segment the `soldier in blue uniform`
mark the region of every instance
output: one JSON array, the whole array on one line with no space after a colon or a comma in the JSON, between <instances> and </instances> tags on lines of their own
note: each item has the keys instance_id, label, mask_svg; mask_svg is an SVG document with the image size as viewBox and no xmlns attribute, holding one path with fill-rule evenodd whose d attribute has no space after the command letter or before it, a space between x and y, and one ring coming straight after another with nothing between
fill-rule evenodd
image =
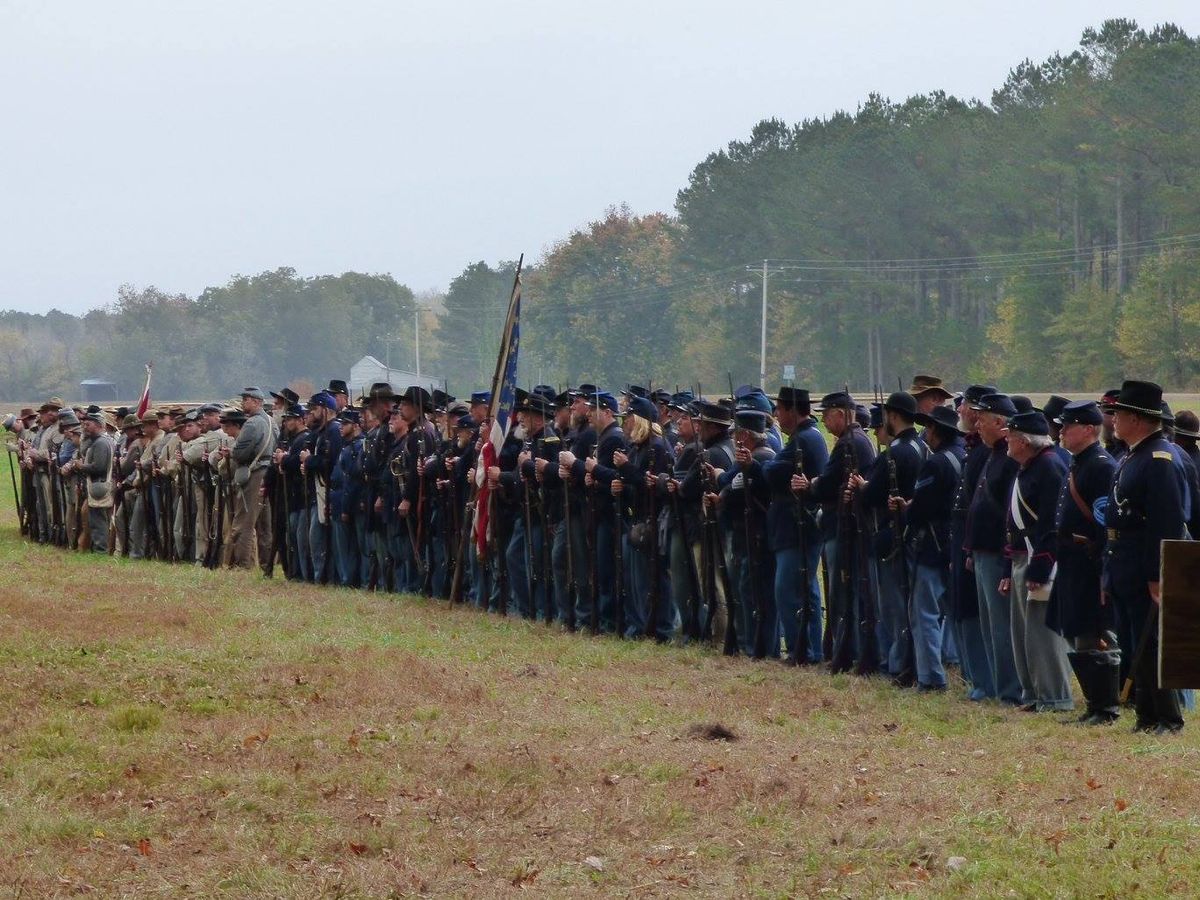
<instances>
[{"instance_id":1,"label":"soldier in blue uniform","mask_svg":"<svg viewBox=\"0 0 1200 900\"><path fill-rule=\"evenodd\" d=\"M613 455L619 450L627 450L627 443L616 417L619 409L616 399L610 392L595 392L587 398L592 425L597 433L595 455L575 461L576 474L582 469L585 473L584 485L593 495L594 528L597 580L595 595L598 599L601 632L613 632L618 624L615 603L614 541L623 539L623 524L616 519L617 508L611 490L612 483L619 477ZM582 610L577 614L582 622L590 616L590 610Z\"/></svg>"},{"instance_id":2,"label":"soldier in blue uniform","mask_svg":"<svg viewBox=\"0 0 1200 900\"><path fill-rule=\"evenodd\" d=\"M366 405L377 424L364 435L363 470L364 504L367 510L368 556L368 585L374 589L382 585L385 590L392 590L394 585L394 565L387 530L390 516L385 503L390 474L386 469L393 441L390 421L396 396L388 382L378 382L373 384L366 399Z\"/></svg>"},{"instance_id":3,"label":"soldier in blue uniform","mask_svg":"<svg viewBox=\"0 0 1200 900\"><path fill-rule=\"evenodd\" d=\"M1058 568L1047 616L1048 625L1057 628L1074 647L1067 655L1083 693L1087 709L1078 720L1089 725L1110 724L1119 717L1120 652L1115 635L1115 620L1112 604L1101 602L1101 579L1105 531L1096 517L1108 500L1116 465L1098 441L1103 416L1095 400L1066 403L1057 416L1061 446L1071 454L1071 465L1060 490L1055 517Z\"/></svg>"},{"instance_id":4,"label":"soldier in blue uniform","mask_svg":"<svg viewBox=\"0 0 1200 900\"><path fill-rule=\"evenodd\" d=\"M331 558L333 554L330 477L341 450L341 426L336 420L337 410L335 398L330 393L320 392L311 397L308 404L310 424L310 447L301 452L301 459L308 481L310 515L308 540L313 569L313 580L323 583L336 580L336 561Z\"/></svg>"},{"instance_id":5,"label":"soldier in blue uniform","mask_svg":"<svg viewBox=\"0 0 1200 900\"><path fill-rule=\"evenodd\" d=\"M345 587L361 586L363 555L361 551L356 523L364 520L360 509L362 501L361 460L363 449L360 411L353 407L344 407L336 419L340 427L342 445L330 476L331 501L330 508L333 518L333 529L337 583Z\"/></svg>"},{"instance_id":6,"label":"soldier in blue uniform","mask_svg":"<svg viewBox=\"0 0 1200 900\"><path fill-rule=\"evenodd\" d=\"M1008 502L1006 549L1009 568L1001 589L1011 596L1012 647L1021 691L1022 708L1028 711L1068 710L1073 708L1066 643L1047 621L1048 603L1056 575L1057 541L1055 522L1057 504L1066 468L1056 453L1044 414L1039 409L1013 415L1009 422L1008 454L1020 466Z\"/></svg>"},{"instance_id":7,"label":"soldier in blue uniform","mask_svg":"<svg viewBox=\"0 0 1200 900\"><path fill-rule=\"evenodd\" d=\"M813 480L806 475L793 475L792 490L810 493L811 499L822 505L821 528L825 570L828 574L824 654L834 672L848 671L856 658L863 674L878 670L870 569L871 552L863 511L847 499L846 489L852 474L868 470L874 461L875 452L857 420L854 400L845 392L834 392L823 397L820 403L823 424L836 441L822 473Z\"/></svg>"},{"instance_id":8,"label":"soldier in blue uniform","mask_svg":"<svg viewBox=\"0 0 1200 900\"><path fill-rule=\"evenodd\" d=\"M767 517L767 545L774 554L774 594L779 629L786 651L784 662L794 665L816 664L822 660L822 606L818 572L822 541L816 518L816 508L810 496L793 489L793 478L814 479L826 469L829 456L828 447L811 414L811 402L808 390L783 385L776 398L775 414L781 428L788 436L787 444L776 457L761 467L772 495Z\"/></svg>"},{"instance_id":9,"label":"soldier in blue uniform","mask_svg":"<svg viewBox=\"0 0 1200 900\"><path fill-rule=\"evenodd\" d=\"M1119 615L1132 625L1133 647L1147 628L1149 642L1134 672L1137 719L1134 730L1164 733L1179 731L1184 725L1177 692L1157 686L1157 606L1160 602L1160 545L1163 540L1183 538L1185 527L1183 500L1174 458L1162 434L1162 389L1152 382L1127 380L1112 403L1114 437L1128 446L1117 470L1102 519L1107 529L1104 586Z\"/></svg>"},{"instance_id":10,"label":"soldier in blue uniform","mask_svg":"<svg viewBox=\"0 0 1200 900\"><path fill-rule=\"evenodd\" d=\"M906 502L911 500L917 476L929 449L918 439L914 424L918 411L915 397L905 392L893 392L882 405L885 430L891 441L870 470L869 478L860 471L849 478L849 489L860 492L860 501L863 509L874 511L880 525L874 544L878 575L877 634L880 670L896 679L903 686L912 685L914 677L912 638L909 626L909 609L912 599L912 569L905 543L902 504L897 507L898 523L889 507L889 498L897 497Z\"/></svg>"},{"instance_id":11,"label":"soldier in blue uniform","mask_svg":"<svg viewBox=\"0 0 1200 900\"><path fill-rule=\"evenodd\" d=\"M614 502L618 504L625 527L625 541L622 555L625 568L625 637L636 638L651 632L658 641L668 641L676 628L676 620L667 589L666 567L662 565L657 542L657 514L651 521L650 493L657 488L656 474L670 470L671 455L658 427L658 408L650 398L633 396L629 399L622 427L628 446L613 453L619 477L613 481ZM657 571L657 603L654 623L648 623L651 613L651 577Z\"/></svg>"},{"instance_id":12,"label":"soldier in blue uniform","mask_svg":"<svg viewBox=\"0 0 1200 900\"><path fill-rule=\"evenodd\" d=\"M768 415L747 402L744 395L735 408L735 465L718 476L721 524L731 538L730 570L735 592L735 606L738 616L736 632L742 654L754 658L779 657L778 617L774 597L774 558L767 539L767 514L771 498L770 487L762 471L775 457L775 452L768 444Z\"/></svg>"},{"instance_id":13,"label":"soldier in blue uniform","mask_svg":"<svg viewBox=\"0 0 1200 900\"><path fill-rule=\"evenodd\" d=\"M1020 705L1021 690L1013 655L1011 625L1011 602L1001 583L1008 575L1007 561L1004 556L1006 537L1005 523L1012 486L1019 465L1007 455L1008 419L1019 412L1009 395L996 393L982 396L972 407L976 414L976 426L982 442L989 449L975 484L966 486L972 493L965 524L964 545L969 555L968 564L974 572L979 601L979 617L985 655L996 697L1004 703Z\"/></svg>"},{"instance_id":14,"label":"soldier in blue uniform","mask_svg":"<svg viewBox=\"0 0 1200 900\"><path fill-rule=\"evenodd\" d=\"M909 626L913 641L915 672L918 690L945 691L947 683L942 656L945 627L946 596L951 558L950 521L966 454L956 413L949 407L938 405L927 414L918 414L916 421L924 427L924 440L930 452L919 470L910 502L896 496L889 499L889 508L905 510L906 537L914 558L913 599L910 607Z\"/></svg>"}]
</instances>

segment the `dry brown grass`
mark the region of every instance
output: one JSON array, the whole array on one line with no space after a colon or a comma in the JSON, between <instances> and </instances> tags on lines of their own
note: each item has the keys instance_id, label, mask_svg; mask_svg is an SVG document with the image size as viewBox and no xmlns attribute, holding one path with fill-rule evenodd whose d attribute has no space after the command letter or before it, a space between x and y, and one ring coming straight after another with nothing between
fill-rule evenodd
<instances>
[{"instance_id":1,"label":"dry brown grass","mask_svg":"<svg viewBox=\"0 0 1200 900\"><path fill-rule=\"evenodd\" d=\"M1197 874L1197 732L1166 740L1062 725L1060 720L894 690L884 684L717 657L709 653L579 637L425 601L267 582L256 576L75 556L21 543L8 527L0 537L5 583L0 598L0 895L36 897L91 891L103 895L487 896L592 894L642 896L1072 895L1193 894ZM713 724L731 730L735 740L710 739Z\"/></svg>"}]
</instances>

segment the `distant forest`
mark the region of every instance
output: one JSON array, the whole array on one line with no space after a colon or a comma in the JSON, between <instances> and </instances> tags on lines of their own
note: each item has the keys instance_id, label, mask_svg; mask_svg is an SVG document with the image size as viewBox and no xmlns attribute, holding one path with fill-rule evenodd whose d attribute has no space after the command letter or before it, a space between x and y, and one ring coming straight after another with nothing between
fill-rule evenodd
<instances>
[{"instance_id":1,"label":"distant forest","mask_svg":"<svg viewBox=\"0 0 1200 900\"><path fill-rule=\"evenodd\" d=\"M1200 42L1171 24L1148 30L1118 18L1083 33L1078 50L1016 65L986 103L935 92L896 101L872 94L854 111L793 124L769 119L695 166L671 213L636 215L622 205L561 240L524 272L521 381L687 384L722 393L730 374L738 383L758 380L762 278L768 280L767 386L778 385L783 365L794 365L798 384L866 388L931 371L957 384L987 378L1015 390L1108 388L1126 375L1154 379L1175 391L1200 388ZM0 313L0 385L10 400L77 395L80 379L103 376L131 396L140 388L143 362L154 360L156 395L186 398L225 396L248 382L272 386L346 376L350 365L367 352L411 369L415 321L421 326L421 369L447 377L451 392L463 393L490 380L515 263L475 262L417 313L417 297L393 276L353 273L304 279L288 268L233 279L193 297L147 288L122 287L116 300L85 315Z\"/></svg>"}]
</instances>

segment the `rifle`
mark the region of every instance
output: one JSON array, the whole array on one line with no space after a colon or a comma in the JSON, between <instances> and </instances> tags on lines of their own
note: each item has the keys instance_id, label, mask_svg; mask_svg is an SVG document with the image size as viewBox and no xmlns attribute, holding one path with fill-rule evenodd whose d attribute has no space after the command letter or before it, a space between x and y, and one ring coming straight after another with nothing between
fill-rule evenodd
<instances>
[{"instance_id":1,"label":"rifle","mask_svg":"<svg viewBox=\"0 0 1200 900\"><path fill-rule=\"evenodd\" d=\"M688 577L688 584L690 600L684 625L685 636L693 640L699 640L701 636L700 609L702 598L700 580L691 546L689 542L677 492L670 492L671 515L674 520L674 528L679 534L683 549Z\"/></svg>"},{"instance_id":2,"label":"rifle","mask_svg":"<svg viewBox=\"0 0 1200 900\"><path fill-rule=\"evenodd\" d=\"M597 525L595 499L595 480L590 487L585 487L586 495L586 536L590 581L590 629L593 635L600 633L599 607L599 589L598 568ZM598 433L590 455L593 459L597 459L599 439ZM599 407L597 392L597 409Z\"/></svg>"},{"instance_id":3,"label":"rifle","mask_svg":"<svg viewBox=\"0 0 1200 900\"><path fill-rule=\"evenodd\" d=\"M613 498L614 514L613 556L614 560L614 580L613 595L615 630L617 637L623 637L625 629L623 547L623 492Z\"/></svg>"},{"instance_id":4,"label":"rifle","mask_svg":"<svg viewBox=\"0 0 1200 900\"><path fill-rule=\"evenodd\" d=\"M61 517L58 468L56 458L51 454L48 462L48 469L51 491L51 542L60 546L63 542L60 536L62 525ZM46 453L50 454L49 448Z\"/></svg>"},{"instance_id":5,"label":"rifle","mask_svg":"<svg viewBox=\"0 0 1200 900\"><path fill-rule=\"evenodd\" d=\"M424 472L425 442L424 417L418 420L417 444L418 460L418 487L416 539L418 562L418 570L421 574L421 592L426 596L432 596L432 554L427 554L425 522L425 491L426 473Z\"/></svg>"},{"instance_id":6,"label":"rifle","mask_svg":"<svg viewBox=\"0 0 1200 900\"><path fill-rule=\"evenodd\" d=\"M496 499L497 491L493 490L488 493L489 515L489 520L491 535L489 539L489 566L494 565L498 584L499 604L499 612L502 616L507 615L508 595L508 581L507 560L505 554L500 550L499 541L500 524L496 517Z\"/></svg>"},{"instance_id":7,"label":"rifle","mask_svg":"<svg viewBox=\"0 0 1200 900\"><path fill-rule=\"evenodd\" d=\"M750 598L755 617L752 651L753 658L762 660L767 654L766 641L766 623L767 611L765 607L763 593L759 586L759 567L756 563L752 507L751 480L749 471L743 471L743 524L746 553L747 572L750 589Z\"/></svg>"},{"instance_id":8,"label":"rifle","mask_svg":"<svg viewBox=\"0 0 1200 900\"><path fill-rule=\"evenodd\" d=\"M648 584L647 597L648 614L644 633L647 638L657 638L657 619L661 598L660 583L657 514L657 487L647 490L647 520L648 536L647 551L649 555L648 564ZM651 450L647 473L654 477L657 461L651 437Z\"/></svg>"},{"instance_id":9,"label":"rifle","mask_svg":"<svg viewBox=\"0 0 1200 900\"><path fill-rule=\"evenodd\" d=\"M835 673L848 671L851 667L851 653L848 617L853 614L852 586L853 564L859 532L854 507L846 498L850 480L857 472L857 458L853 445L851 429L848 422L843 438L845 479L839 489L837 533L838 561L837 585L838 589L838 609L836 622L831 621L832 633L827 630L831 643L829 656L831 671Z\"/></svg>"},{"instance_id":10,"label":"rifle","mask_svg":"<svg viewBox=\"0 0 1200 900\"><path fill-rule=\"evenodd\" d=\"M857 578L857 587L855 594L861 607L862 616L859 622L860 645L855 674L870 675L878 670L879 656L876 641L876 629L875 600L871 586L869 567L872 542L867 531L865 512L862 507L860 496L856 490L852 501L856 528L855 543L855 563Z\"/></svg>"},{"instance_id":11,"label":"rifle","mask_svg":"<svg viewBox=\"0 0 1200 900\"><path fill-rule=\"evenodd\" d=\"M723 654L727 656L736 655L738 648L736 624L736 610L731 582L726 565L719 527L713 510L702 503L702 514L704 518L704 536L708 545L707 550L708 564L707 579L710 587L708 611L704 632L705 636L711 636L717 603L716 595L718 580L725 599L727 620L723 643ZM707 486L713 493L716 489L715 482L706 475L708 482Z\"/></svg>"},{"instance_id":12,"label":"rifle","mask_svg":"<svg viewBox=\"0 0 1200 900\"><path fill-rule=\"evenodd\" d=\"M20 494L17 487L15 470L17 464L14 460L14 453L12 447L8 445L9 466L14 500L14 504L18 517L20 534L24 536L27 532L27 523L23 511Z\"/></svg>"},{"instance_id":13,"label":"rifle","mask_svg":"<svg viewBox=\"0 0 1200 900\"><path fill-rule=\"evenodd\" d=\"M529 606L525 616L535 619L537 615L535 590L539 580L539 575L534 571L532 550L533 532L532 534L531 486L528 478L518 468L518 472L521 476L523 491L524 552L525 561L527 594ZM526 440L524 450L532 453L533 440Z\"/></svg>"},{"instance_id":14,"label":"rifle","mask_svg":"<svg viewBox=\"0 0 1200 900\"><path fill-rule=\"evenodd\" d=\"M539 545L539 563L543 588L544 602L544 620L547 625L554 620L555 615L554 592L554 584L551 568L551 554L547 546L551 539L546 491L543 483L538 489L542 539Z\"/></svg>"},{"instance_id":15,"label":"rifle","mask_svg":"<svg viewBox=\"0 0 1200 900\"><path fill-rule=\"evenodd\" d=\"M571 521L570 494L570 482L568 478L562 479L563 489L563 507L564 517L563 522L567 562L566 619L565 624L569 632L574 632L576 628L575 613L576 598L578 593L578 587L576 582Z\"/></svg>"},{"instance_id":16,"label":"rifle","mask_svg":"<svg viewBox=\"0 0 1200 900\"><path fill-rule=\"evenodd\" d=\"M893 680L898 686L905 687L911 686L916 679L914 661L915 654L910 622L911 608L911 580L909 576L907 555L905 551L903 512L897 509L891 511L893 533L893 547L888 557L888 561L897 560L900 572L900 583L904 601L903 608L904 616L899 639L902 643L901 651L902 655L901 668ZM901 497L898 485L897 466L892 454L889 450L887 461L889 481L889 499Z\"/></svg>"},{"instance_id":17,"label":"rifle","mask_svg":"<svg viewBox=\"0 0 1200 900\"><path fill-rule=\"evenodd\" d=\"M794 652L796 663L802 665L807 664L810 650L809 645L808 634L811 618L811 576L807 560L806 512L803 499L793 495L793 509L798 531L799 575L801 580L798 641ZM794 474L804 475L804 450L798 444L796 448L797 453ZM793 652L791 647L788 654Z\"/></svg>"},{"instance_id":18,"label":"rifle","mask_svg":"<svg viewBox=\"0 0 1200 900\"><path fill-rule=\"evenodd\" d=\"M215 505L215 515L214 538L209 542L208 555L209 559L206 563L208 568L217 569L221 567L221 555L223 540L223 524L226 496L219 470L214 473Z\"/></svg>"}]
</instances>

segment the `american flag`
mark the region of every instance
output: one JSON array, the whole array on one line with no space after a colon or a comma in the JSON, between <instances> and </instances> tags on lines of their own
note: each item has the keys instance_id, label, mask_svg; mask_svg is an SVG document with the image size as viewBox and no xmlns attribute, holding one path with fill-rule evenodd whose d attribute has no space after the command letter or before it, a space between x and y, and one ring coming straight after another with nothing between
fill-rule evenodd
<instances>
[{"instance_id":1,"label":"american flag","mask_svg":"<svg viewBox=\"0 0 1200 900\"><path fill-rule=\"evenodd\" d=\"M486 557L490 523L489 508L490 489L486 477L487 468L496 465L509 430L515 399L520 329L519 325L521 292L521 261L519 261L512 291L493 382L489 410L490 429L481 451L480 463L477 467L476 478L478 489L475 511L475 539L480 558Z\"/></svg>"}]
</instances>

